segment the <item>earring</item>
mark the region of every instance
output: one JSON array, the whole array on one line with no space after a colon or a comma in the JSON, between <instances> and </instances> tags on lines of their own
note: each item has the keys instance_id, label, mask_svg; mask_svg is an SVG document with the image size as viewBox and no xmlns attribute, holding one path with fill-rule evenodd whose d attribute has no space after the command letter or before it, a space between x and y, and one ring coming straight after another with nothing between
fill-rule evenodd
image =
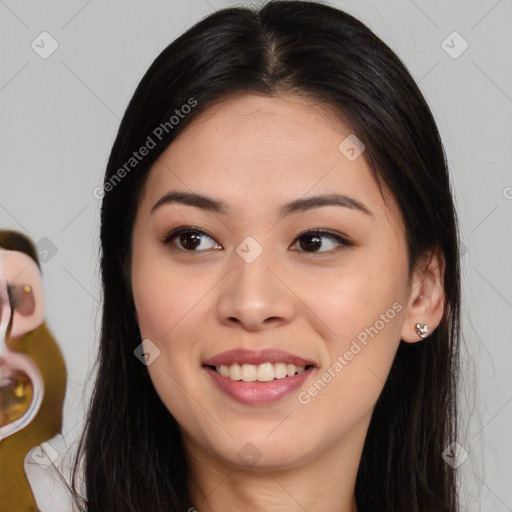
<instances>
[{"instance_id":1,"label":"earring","mask_svg":"<svg viewBox=\"0 0 512 512\"><path fill-rule=\"evenodd\" d=\"M429 330L429 326L425 324L426 325L423 325L419 323L418 322L415 326L416 332L419 337L424 338L429 335L428 334Z\"/></svg>"}]
</instances>

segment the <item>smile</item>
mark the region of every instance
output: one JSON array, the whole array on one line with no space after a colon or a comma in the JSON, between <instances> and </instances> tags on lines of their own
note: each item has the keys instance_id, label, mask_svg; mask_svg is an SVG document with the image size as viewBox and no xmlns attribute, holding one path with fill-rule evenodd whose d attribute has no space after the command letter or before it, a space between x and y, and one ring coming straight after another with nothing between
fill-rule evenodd
<instances>
[{"instance_id":1,"label":"smile","mask_svg":"<svg viewBox=\"0 0 512 512\"><path fill-rule=\"evenodd\" d=\"M288 364L281 362L275 363L267 362L259 365L247 364L241 364L223 365L212 367L221 375L235 381L254 382L252 381L267 382L277 379L281 379L299 374L305 371L306 366L297 366L293 364Z\"/></svg>"},{"instance_id":2,"label":"smile","mask_svg":"<svg viewBox=\"0 0 512 512\"><path fill-rule=\"evenodd\" d=\"M276 363L264 363L257 366L249 364L233 364L229 366L222 366L218 367L206 365L202 367L210 378L215 387L225 396L240 404L252 406L265 406L281 400L302 388L309 377L318 369L311 365L298 367L292 364ZM276 370L277 375L282 375L284 366L287 373L281 377L273 375ZM240 373L240 378L234 379L230 377L232 370L235 377ZM257 375L262 372L262 378L267 380L259 380ZM229 372L229 375L222 375L221 370L225 373Z\"/></svg>"}]
</instances>

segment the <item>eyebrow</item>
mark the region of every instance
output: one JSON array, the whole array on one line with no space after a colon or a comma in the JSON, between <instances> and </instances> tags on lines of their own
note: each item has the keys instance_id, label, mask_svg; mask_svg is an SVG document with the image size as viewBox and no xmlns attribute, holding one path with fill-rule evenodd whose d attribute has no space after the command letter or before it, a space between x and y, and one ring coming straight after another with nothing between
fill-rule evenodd
<instances>
[{"instance_id":1,"label":"eyebrow","mask_svg":"<svg viewBox=\"0 0 512 512\"><path fill-rule=\"evenodd\" d=\"M295 213L307 211L316 208L328 206L337 206L359 211L370 216L374 215L363 203L349 196L342 194L332 193L297 199L287 203L279 208L278 213L281 218ZM158 200L151 209L151 213L162 206L176 203L191 206L221 214L229 214L229 208L225 202L199 194L181 191L170 191Z\"/></svg>"}]
</instances>

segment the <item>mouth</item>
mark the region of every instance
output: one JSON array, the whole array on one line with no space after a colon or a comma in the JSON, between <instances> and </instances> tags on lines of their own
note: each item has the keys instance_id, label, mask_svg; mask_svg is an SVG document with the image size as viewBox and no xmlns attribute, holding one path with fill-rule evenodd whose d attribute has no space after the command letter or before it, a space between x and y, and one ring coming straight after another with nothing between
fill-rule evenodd
<instances>
[{"instance_id":1,"label":"mouth","mask_svg":"<svg viewBox=\"0 0 512 512\"><path fill-rule=\"evenodd\" d=\"M315 372L316 368L311 365L298 368L294 365L287 365L286 376L279 378L274 376L270 379L270 371L265 363L261 363L256 371L256 365L230 365L229 372L233 370L235 379L221 374L220 371L226 373L226 369L217 371L216 366L205 365L203 368L210 378L215 387L226 396L238 403L247 406L266 406L292 395L302 388L311 375ZM258 380L258 374L260 366L265 368L260 372L269 372L263 375L263 380ZM236 366L240 367L241 379L238 379Z\"/></svg>"},{"instance_id":2,"label":"mouth","mask_svg":"<svg viewBox=\"0 0 512 512\"><path fill-rule=\"evenodd\" d=\"M318 369L318 365L311 361L281 350L268 348L257 351L237 349L224 352L204 362L203 367L213 383L222 393L237 402L245 405L258 406L264 406L280 400L301 388L313 373Z\"/></svg>"},{"instance_id":3,"label":"mouth","mask_svg":"<svg viewBox=\"0 0 512 512\"><path fill-rule=\"evenodd\" d=\"M266 362L258 365L245 363L241 364L236 363L229 365L203 365L215 371L220 375L226 378L234 381L255 382L268 382L281 379L287 379L299 375L304 372L308 372L315 367L311 364L303 366L296 366L295 364L280 362L274 363Z\"/></svg>"}]
</instances>

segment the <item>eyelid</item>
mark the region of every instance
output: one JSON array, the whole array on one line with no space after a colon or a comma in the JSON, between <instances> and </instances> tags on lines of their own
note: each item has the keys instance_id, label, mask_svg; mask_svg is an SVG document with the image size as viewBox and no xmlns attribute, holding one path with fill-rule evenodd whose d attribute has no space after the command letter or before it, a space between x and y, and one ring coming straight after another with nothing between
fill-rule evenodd
<instances>
[{"instance_id":1,"label":"eyelid","mask_svg":"<svg viewBox=\"0 0 512 512\"><path fill-rule=\"evenodd\" d=\"M347 245L355 245L355 243L347 236L340 232L334 230L323 228L310 228L298 234L295 238L295 241L302 236L309 235L316 235L314 234L322 235L336 239L341 241Z\"/></svg>"},{"instance_id":2,"label":"eyelid","mask_svg":"<svg viewBox=\"0 0 512 512\"><path fill-rule=\"evenodd\" d=\"M328 238L335 241L337 245L333 249L322 251L311 251L313 252L298 250L294 250L294 252L298 252L310 255L310 256L315 258L328 257L342 250L357 246L356 244L347 236L339 232L323 228L312 228L299 233L295 238L292 247L299 243L300 238L306 236L314 236L316 235L324 238Z\"/></svg>"},{"instance_id":3,"label":"eyelid","mask_svg":"<svg viewBox=\"0 0 512 512\"><path fill-rule=\"evenodd\" d=\"M180 227L173 229L160 239L163 244L166 245L170 242L171 239L176 237L183 233L193 232L197 232L207 236L213 240L216 239L206 231L198 227L192 226L180 226ZM187 252L193 252L192 250Z\"/></svg>"}]
</instances>

